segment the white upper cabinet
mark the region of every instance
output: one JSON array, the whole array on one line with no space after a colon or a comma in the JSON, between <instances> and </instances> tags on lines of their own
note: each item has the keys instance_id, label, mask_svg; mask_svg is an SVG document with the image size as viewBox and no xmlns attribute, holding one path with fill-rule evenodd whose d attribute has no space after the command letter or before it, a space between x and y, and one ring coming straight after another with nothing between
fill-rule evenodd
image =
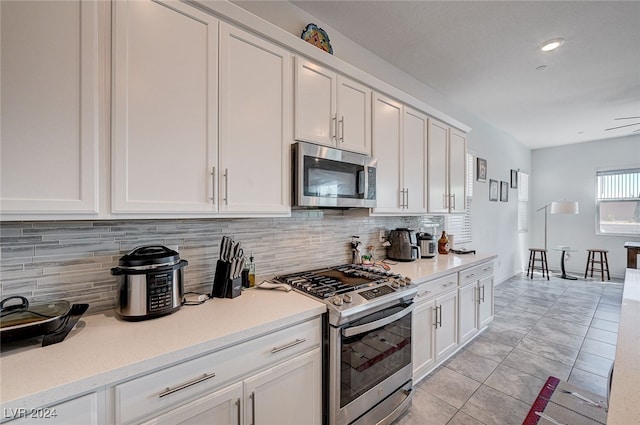
<instances>
[{"instance_id":1,"label":"white upper cabinet","mask_svg":"<svg viewBox=\"0 0 640 425\"><path fill-rule=\"evenodd\" d=\"M371 89L366 86L298 56L296 62L295 87L295 139L371 155Z\"/></svg>"},{"instance_id":2,"label":"white upper cabinet","mask_svg":"<svg viewBox=\"0 0 640 425\"><path fill-rule=\"evenodd\" d=\"M192 7L176 2L159 3L148 1L116 1L113 25L113 58L112 209L115 213L138 212L184 213L216 211L217 202L214 198L214 173L217 162L217 69L218 21Z\"/></svg>"},{"instance_id":3,"label":"white upper cabinet","mask_svg":"<svg viewBox=\"0 0 640 425\"><path fill-rule=\"evenodd\" d=\"M463 213L466 209L466 192L465 188L466 176L466 138L465 134L454 129L445 124L434 119L429 119L428 146L428 213Z\"/></svg>"},{"instance_id":4,"label":"white upper cabinet","mask_svg":"<svg viewBox=\"0 0 640 425\"><path fill-rule=\"evenodd\" d=\"M98 180L99 70L98 23L100 4L96 2L74 1L33 2L29 1L1 1L0 5L1 49L0 91L1 95L0 150L0 199L3 218L11 218L13 214L28 215L41 214L79 216L94 216L98 211Z\"/></svg>"},{"instance_id":5,"label":"white upper cabinet","mask_svg":"<svg viewBox=\"0 0 640 425\"><path fill-rule=\"evenodd\" d=\"M289 52L257 37L222 23L220 53L220 96L219 187L220 211L224 213L272 213L281 214L290 212L290 194L289 183L292 101L291 85L292 79L291 58Z\"/></svg>"},{"instance_id":6,"label":"white upper cabinet","mask_svg":"<svg viewBox=\"0 0 640 425\"><path fill-rule=\"evenodd\" d=\"M377 195L377 207L373 210L374 214L396 213L402 211L403 195L402 189L401 170L402 164L401 159L402 153L401 148L402 132L403 108L401 104L374 92L373 99L373 116L372 147L373 156L377 158L378 162L376 175Z\"/></svg>"},{"instance_id":7,"label":"white upper cabinet","mask_svg":"<svg viewBox=\"0 0 640 425\"><path fill-rule=\"evenodd\" d=\"M376 93L373 97L373 154L378 160L377 179L378 193L377 206L374 210L374 214L392 214L401 215L426 213L426 172L425 168L427 151L427 130L428 116Z\"/></svg>"}]
</instances>

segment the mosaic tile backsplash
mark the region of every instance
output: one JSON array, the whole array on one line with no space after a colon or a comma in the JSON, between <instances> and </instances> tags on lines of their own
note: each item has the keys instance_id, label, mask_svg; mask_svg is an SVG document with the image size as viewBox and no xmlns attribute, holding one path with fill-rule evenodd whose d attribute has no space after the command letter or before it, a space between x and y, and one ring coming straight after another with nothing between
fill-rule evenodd
<instances>
[{"instance_id":1,"label":"mosaic tile backsplash","mask_svg":"<svg viewBox=\"0 0 640 425\"><path fill-rule=\"evenodd\" d=\"M246 255L253 251L257 278L349 262L351 258L350 244L352 235L358 235L364 247L373 245L376 258L383 259L386 251L379 241L379 233L399 227L407 227L419 231L436 224L441 232L444 221L442 216L400 217L370 217L358 212L321 210L323 211L294 211L289 218L144 220L94 221L0 222L0 296L21 295L34 302L64 299L69 301L89 303L91 314L116 307L118 278L111 275L110 269L118 265L118 258L137 246L148 244L160 244L177 250L182 258L190 263L185 269L185 290L208 293L211 289L222 236L226 235L242 243Z\"/></svg>"}]
</instances>

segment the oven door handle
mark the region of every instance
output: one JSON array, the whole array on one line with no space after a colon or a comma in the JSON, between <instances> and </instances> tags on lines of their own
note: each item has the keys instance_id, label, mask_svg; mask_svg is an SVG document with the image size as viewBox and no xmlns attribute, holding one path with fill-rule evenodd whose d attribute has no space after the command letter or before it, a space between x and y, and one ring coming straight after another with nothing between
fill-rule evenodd
<instances>
[{"instance_id":1,"label":"oven door handle","mask_svg":"<svg viewBox=\"0 0 640 425\"><path fill-rule=\"evenodd\" d=\"M411 314L414 308L414 304L413 303L401 311L389 316L379 320L373 322L358 326L352 327L347 327L342 329L342 335L345 337L349 337L360 334L368 332L375 329L380 328L397 320L409 314Z\"/></svg>"}]
</instances>

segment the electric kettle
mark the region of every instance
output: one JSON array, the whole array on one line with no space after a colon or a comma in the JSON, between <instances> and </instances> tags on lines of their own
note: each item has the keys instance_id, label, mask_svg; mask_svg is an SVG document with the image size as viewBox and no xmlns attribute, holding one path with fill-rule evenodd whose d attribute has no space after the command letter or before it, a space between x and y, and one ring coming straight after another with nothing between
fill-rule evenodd
<instances>
[{"instance_id":1,"label":"electric kettle","mask_svg":"<svg viewBox=\"0 0 640 425\"><path fill-rule=\"evenodd\" d=\"M390 231L388 238L390 245L387 249L387 258L392 260L406 262L413 261L420 258L420 248L417 243L416 231L405 228L399 228Z\"/></svg>"}]
</instances>

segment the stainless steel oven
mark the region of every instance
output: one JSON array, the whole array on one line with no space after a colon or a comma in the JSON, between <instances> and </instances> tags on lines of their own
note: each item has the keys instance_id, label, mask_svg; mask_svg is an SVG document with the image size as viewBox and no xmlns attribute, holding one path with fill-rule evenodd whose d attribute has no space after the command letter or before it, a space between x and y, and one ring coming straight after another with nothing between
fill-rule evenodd
<instances>
[{"instance_id":1,"label":"stainless steel oven","mask_svg":"<svg viewBox=\"0 0 640 425\"><path fill-rule=\"evenodd\" d=\"M366 208L376 207L376 172L377 160L369 156L304 142L298 142L292 145L292 157L293 203L294 207L328 207L351 208L361 207Z\"/></svg>"},{"instance_id":2,"label":"stainless steel oven","mask_svg":"<svg viewBox=\"0 0 640 425\"><path fill-rule=\"evenodd\" d=\"M411 334L413 301L418 288L409 279L377 268L352 265L334 267L302 272L276 277L277 281L289 284L297 291L324 301L327 307L325 327L324 398L326 421L329 425L348 425L389 424L410 407L412 398L412 355Z\"/></svg>"},{"instance_id":3,"label":"stainless steel oven","mask_svg":"<svg viewBox=\"0 0 640 425\"><path fill-rule=\"evenodd\" d=\"M411 318L413 304L402 303L370 313L362 318L338 327L329 326L329 424L368 424L391 423L410 406L412 393Z\"/></svg>"}]
</instances>

